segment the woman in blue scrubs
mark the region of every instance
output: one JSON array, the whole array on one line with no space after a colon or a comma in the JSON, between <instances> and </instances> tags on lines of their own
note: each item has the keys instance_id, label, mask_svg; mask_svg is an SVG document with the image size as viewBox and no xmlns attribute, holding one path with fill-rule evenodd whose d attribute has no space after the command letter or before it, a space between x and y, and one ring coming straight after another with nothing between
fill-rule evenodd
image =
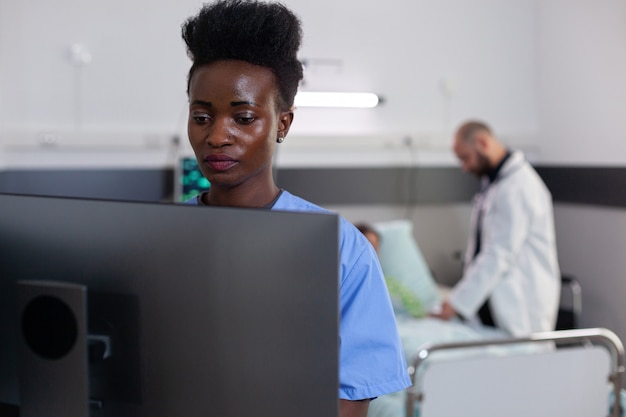
<instances>
[{"instance_id":1,"label":"woman in blue scrubs","mask_svg":"<svg viewBox=\"0 0 626 417\"><path fill-rule=\"evenodd\" d=\"M304 70L296 57L302 38L300 20L282 4L239 0L222 0L205 6L183 24L182 33L192 65L188 75L188 91L189 103L188 136L202 173L211 183L210 189L186 203L209 206L247 207L263 209L320 212L325 210L278 187L272 177L273 152L287 137L294 118L294 98ZM364 236L347 220L340 218L340 392L340 417L366 416L370 399L406 388L410 383L390 301L376 254Z\"/></svg>"}]
</instances>

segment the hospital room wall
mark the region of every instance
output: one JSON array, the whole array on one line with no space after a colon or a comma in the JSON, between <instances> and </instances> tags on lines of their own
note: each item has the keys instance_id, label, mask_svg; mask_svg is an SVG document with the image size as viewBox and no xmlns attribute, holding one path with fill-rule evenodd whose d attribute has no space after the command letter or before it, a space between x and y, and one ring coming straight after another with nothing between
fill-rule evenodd
<instances>
[{"instance_id":1,"label":"hospital room wall","mask_svg":"<svg viewBox=\"0 0 626 417\"><path fill-rule=\"evenodd\" d=\"M556 202L555 207L555 223L559 261L562 273L575 277L582 285L583 301L582 327L606 327L613 330L626 342L626 307L624 301L626 294L626 213L624 208L606 207ZM377 205L359 206L338 204L330 206L353 222L366 221L374 224L401 219L412 220L414 238L438 282L445 285L453 285L462 274L461 256L470 230L469 220L471 207L470 202L441 204L421 204L412 206L394 205Z\"/></svg>"},{"instance_id":2,"label":"hospital room wall","mask_svg":"<svg viewBox=\"0 0 626 417\"><path fill-rule=\"evenodd\" d=\"M537 128L536 112L535 39L536 11L533 1L513 0L503 3L496 0L448 1L424 0L417 1L391 0L386 2L360 1L356 6L350 1L320 0L289 0L285 1L302 17L304 39L300 57L308 63L303 89L316 90L372 91L383 95L385 104L373 110L298 109L290 137L330 135L337 137L361 135L409 138L416 147L447 147L451 130L462 117L479 116L489 119L514 142L533 147ZM180 24L202 4L202 0L152 1L145 0L94 2L78 0L59 0L51 4L30 0L20 1L0 0L0 143L28 145L83 146L102 147L107 135L116 146L122 141L155 146L176 133L184 137L186 110L185 80L189 64L180 35ZM386 145L382 139L372 146Z\"/></svg>"},{"instance_id":3,"label":"hospital room wall","mask_svg":"<svg viewBox=\"0 0 626 417\"><path fill-rule=\"evenodd\" d=\"M582 325L586 327L607 327L616 332L625 343L626 341L626 304L624 300L626 293L626 208L596 207L592 208L584 205L572 204L557 204L555 212L559 257L559 261L564 272L574 274L581 283L583 294L583 308Z\"/></svg>"},{"instance_id":4,"label":"hospital room wall","mask_svg":"<svg viewBox=\"0 0 626 417\"><path fill-rule=\"evenodd\" d=\"M626 162L625 124L618 121L626 100L624 39L626 14L624 0L525 0L421 1L390 0L384 3L360 1L356 7L349 1L321 0L286 0L302 18L305 34L301 56L309 64L303 89L372 91L382 94L386 103L374 110L299 109L291 136L326 135L362 135L407 138L418 148L445 148L455 125L469 116L487 119L510 143L528 148L542 160L563 164L622 164ZM32 0L20 1L0 0L0 143L38 144L42 141L100 146L103 137L154 146L176 134L184 136L186 98L184 81L189 64L180 36L180 23L203 2L199 0L166 1L118 0L97 3L79 0L61 0L48 4Z\"/></svg>"},{"instance_id":5,"label":"hospital room wall","mask_svg":"<svg viewBox=\"0 0 626 417\"><path fill-rule=\"evenodd\" d=\"M385 95L386 103L375 110L298 110L291 139L307 142L295 164L325 169L330 148L336 164L353 163L356 151L371 150L359 164L396 164L403 145L418 158L404 157L401 163L450 166L454 161L447 148L453 125L469 116L488 119L505 140L529 150L536 162L579 172L581 167L624 167L626 163L626 123L622 120L626 103L626 0L516 0L505 2L497 0L437 0L370 2L287 0L303 19L305 34L302 57L312 59L305 86L312 89L372 90ZM96 3L79 0L61 0L54 2L0 0L0 145L0 170L4 167L24 169L90 167L161 168L171 163L167 141L174 135L184 135L185 98L183 81L189 64L179 37L179 23L203 2L194 0L177 1L117 0ZM580 278L585 296L584 324L614 327L626 341L626 331L618 320L626 317L625 286L624 207L556 202L556 220L562 269ZM353 219L390 219L406 215L414 221L416 237L437 276L450 283L460 270L455 254L465 246L469 203L447 204L336 206ZM604 194L624 192L603 181L586 187L604 188ZM92 60L70 47L76 44L86 46ZM337 142L364 135L373 140ZM309 136L326 137L324 142L306 141Z\"/></svg>"},{"instance_id":6,"label":"hospital room wall","mask_svg":"<svg viewBox=\"0 0 626 417\"><path fill-rule=\"evenodd\" d=\"M539 132L538 140L541 145L542 163L576 166L626 166L626 124L623 119L626 106L626 15L626 1L616 0L587 1L583 0L548 0L539 3L539 15L537 29L537 82L537 105Z\"/></svg>"},{"instance_id":7,"label":"hospital room wall","mask_svg":"<svg viewBox=\"0 0 626 417\"><path fill-rule=\"evenodd\" d=\"M580 281L583 292L583 312L581 325L587 327L606 327L615 331L622 340L626 341L626 224L626 208L621 197L619 204L605 204L623 195L626 160L626 125L624 118L626 101L626 2L619 0L603 0L599 2L546 0L537 4L537 140L540 157L539 165L562 171L563 179L552 184L555 197L555 221L560 266L563 273L573 275ZM415 238L439 280L445 283L452 283L460 270L460 264L451 261L463 246L468 232L469 204L444 204L435 206L422 204L409 211L404 207L357 209L353 207L336 207L352 219L388 220L396 216L408 216L413 220ZM592 178L587 174L597 168L616 170L616 177L599 175Z\"/></svg>"},{"instance_id":8,"label":"hospital room wall","mask_svg":"<svg viewBox=\"0 0 626 417\"><path fill-rule=\"evenodd\" d=\"M559 260L563 272L574 275L581 283L583 294L583 308L582 325L588 327L607 327L616 332L622 341L626 341L626 237L626 209L625 205L583 204L575 201L575 195L591 194L624 195L626 156L626 75L626 1L618 0L584 1L549 0L539 3L538 43L538 118L542 163L581 174L595 167L615 169L621 173L613 179L598 177L593 180L573 174L569 180L565 177L561 188L567 188L570 196L555 204L555 215Z\"/></svg>"},{"instance_id":9,"label":"hospital room wall","mask_svg":"<svg viewBox=\"0 0 626 417\"><path fill-rule=\"evenodd\" d=\"M555 223L559 261L562 273L576 277L582 288L583 301L581 327L603 327L613 330L622 341L626 342L626 257L626 208L606 207L575 203L557 202L555 206ZM469 203L421 204L409 207L400 205L392 206L363 206L337 205L332 207L352 221L384 222L399 219L410 219L413 223L413 235L436 280L443 285L453 285L461 275L462 267L459 255L464 249L467 236L470 231L469 219L471 207ZM626 374L622 380L626 385Z\"/></svg>"},{"instance_id":10,"label":"hospital room wall","mask_svg":"<svg viewBox=\"0 0 626 417\"><path fill-rule=\"evenodd\" d=\"M356 8L347 1L286 0L302 17L305 33L301 57L309 63L303 88L313 90L335 89L376 91L384 96L385 104L374 110L298 109L292 136L345 136L365 135L381 137L380 146L389 137L406 139L418 149L446 148L454 125L470 116L488 120L510 144L526 146L543 162L563 164L623 165L626 161L626 124L621 123L621 112L626 102L626 53L622 43L626 32L626 6L624 0L531 0L418 1L390 0L383 7L377 2L360 2ZM180 36L179 24L203 2L194 0L176 2L136 0L130 3L119 0L96 3L74 0L63 0L50 4L34 1L0 0L0 143L38 144L42 141L99 146L106 134L115 144L121 139L156 146L161 138L184 133L186 99L184 81L189 64Z\"/></svg>"}]
</instances>

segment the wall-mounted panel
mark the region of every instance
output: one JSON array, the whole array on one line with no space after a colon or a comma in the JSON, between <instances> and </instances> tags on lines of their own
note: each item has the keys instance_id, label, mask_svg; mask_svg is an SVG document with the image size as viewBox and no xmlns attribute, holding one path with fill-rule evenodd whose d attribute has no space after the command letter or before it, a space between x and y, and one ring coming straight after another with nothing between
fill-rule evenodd
<instances>
[{"instance_id":1,"label":"wall-mounted panel","mask_svg":"<svg viewBox=\"0 0 626 417\"><path fill-rule=\"evenodd\" d=\"M384 167L358 168L279 168L275 173L277 184L295 194L321 205L406 205L468 203L479 189L479 182L474 176L463 173L458 167ZM172 168L143 168L139 169L68 169L16 170L0 171L0 192L55 195L61 196L149 201L173 201L175 174ZM538 166L537 170L551 192L555 202L573 203L626 208L626 167L566 167Z\"/></svg>"}]
</instances>

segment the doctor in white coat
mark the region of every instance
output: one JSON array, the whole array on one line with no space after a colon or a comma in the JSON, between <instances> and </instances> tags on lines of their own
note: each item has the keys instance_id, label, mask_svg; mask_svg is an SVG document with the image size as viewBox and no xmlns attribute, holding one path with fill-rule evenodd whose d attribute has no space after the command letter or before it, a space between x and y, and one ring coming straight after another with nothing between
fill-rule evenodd
<instances>
[{"instance_id":1,"label":"doctor in white coat","mask_svg":"<svg viewBox=\"0 0 626 417\"><path fill-rule=\"evenodd\" d=\"M482 187L474 202L463 276L450 292L439 312L433 315L446 320L456 316L469 320L480 320L482 324L495 327L512 336L524 336L534 332L554 330L560 295L560 273L558 265L551 194L537 173L519 151L510 151L496 139L487 125L477 121L469 121L460 126L455 136L453 149L461 164L464 171L473 173L481 179Z\"/></svg>"}]
</instances>

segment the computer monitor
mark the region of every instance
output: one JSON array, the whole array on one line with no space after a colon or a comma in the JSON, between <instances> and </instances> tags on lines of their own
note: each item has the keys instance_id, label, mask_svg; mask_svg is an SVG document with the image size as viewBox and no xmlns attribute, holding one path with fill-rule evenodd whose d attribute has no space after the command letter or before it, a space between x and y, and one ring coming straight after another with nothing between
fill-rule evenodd
<instances>
[{"instance_id":1,"label":"computer monitor","mask_svg":"<svg viewBox=\"0 0 626 417\"><path fill-rule=\"evenodd\" d=\"M19 408L21 372L30 364L16 364L24 349L26 309L20 310L19 287L40 282L86 288L88 335L108 338L110 357L100 352L95 362L89 362L89 393L92 417L238 416L334 416L338 409L338 218L331 214L202 207L176 204L159 204L0 194L0 402Z\"/></svg>"}]
</instances>

